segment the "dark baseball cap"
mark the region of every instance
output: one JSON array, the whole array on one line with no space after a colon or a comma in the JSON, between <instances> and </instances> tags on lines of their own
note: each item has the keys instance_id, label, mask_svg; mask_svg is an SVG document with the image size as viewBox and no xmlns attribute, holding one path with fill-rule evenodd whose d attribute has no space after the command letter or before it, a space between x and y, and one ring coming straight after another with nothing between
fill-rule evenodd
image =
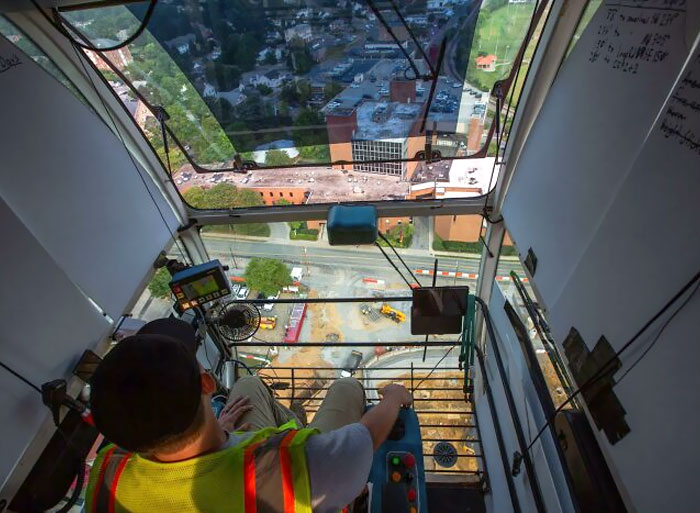
<instances>
[{"instance_id":1,"label":"dark baseball cap","mask_svg":"<svg viewBox=\"0 0 700 513\"><path fill-rule=\"evenodd\" d=\"M125 449L133 451L144 451L185 431L194 423L201 400L201 372L196 357L196 345L195 332L189 324L176 318L155 320L147 324L135 335L123 339L106 355L96 370L91 380L91 410L97 428L108 440Z\"/></svg>"}]
</instances>

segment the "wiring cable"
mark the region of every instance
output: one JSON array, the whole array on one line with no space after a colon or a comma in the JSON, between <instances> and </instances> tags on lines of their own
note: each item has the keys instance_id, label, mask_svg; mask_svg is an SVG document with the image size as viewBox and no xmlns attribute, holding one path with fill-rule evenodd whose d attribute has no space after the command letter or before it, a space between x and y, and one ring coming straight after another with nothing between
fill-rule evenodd
<instances>
[{"instance_id":1,"label":"wiring cable","mask_svg":"<svg viewBox=\"0 0 700 513\"><path fill-rule=\"evenodd\" d=\"M616 387L642 360L643 360L655 345L665 330L671 322L693 297L700 287L700 281L695 286L693 290L674 313L665 321L652 341L639 357L628 368L615 382Z\"/></svg>"},{"instance_id":2,"label":"wiring cable","mask_svg":"<svg viewBox=\"0 0 700 513\"><path fill-rule=\"evenodd\" d=\"M578 395L607 375L606 372L611 364L618 360L619 356L635 343L639 338L661 316L681 297L692 287L696 284L700 285L700 270L662 307L662 308L639 329L631 339L627 342L610 358L601 366L597 372L588 379L571 394L553 413L541 428L535 437L529 444L525 450L529 452L534 444L554 421L556 415ZM652 346L668 324L682 308L686 305L697 290L697 286L693 291L665 323L658 334L656 339L652 342ZM645 351L640 357L631 367L635 366L645 355L649 351ZM626 375L631 369L628 369L625 374Z\"/></svg>"},{"instance_id":3,"label":"wiring cable","mask_svg":"<svg viewBox=\"0 0 700 513\"><path fill-rule=\"evenodd\" d=\"M148 25L158 0L151 0L143 19L134 33L126 39L115 45L108 47L97 47L91 44L82 43L72 36L66 27L67 24L73 32L76 29L66 22L58 9L52 9L53 19L43 10L36 0L31 0L34 6L48 22L52 25L73 44L78 46L85 50L96 52L109 52L118 50L124 48L134 41L144 32Z\"/></svg>"},{"instance_id":4,"label":"wiring cable","mask_svg":"<svg viewBox=\"0 0 700 513\"><path fill-rule=\"evenodd\" d=\"M0 360L0 366L4 368L8 372L13 375L20 380L36 391L40 394L42 394L42 390L28 379L18 372L14 370L6 364Z\"/></svg>"}]
</instances>

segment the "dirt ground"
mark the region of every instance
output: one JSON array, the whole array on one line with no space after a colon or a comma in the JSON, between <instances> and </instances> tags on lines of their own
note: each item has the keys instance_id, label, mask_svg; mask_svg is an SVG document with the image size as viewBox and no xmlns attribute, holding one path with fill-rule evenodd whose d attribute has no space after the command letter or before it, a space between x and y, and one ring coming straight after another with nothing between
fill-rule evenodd
<instances>
[{"instance_id":1,"label":"dirt ground","mask_svg":"<svg viewBox=\"0 0 700 513\"><path fill-rule=\"evenodd\" d=\"M471 413L471 404L465 402L462 390L463 376L458 373L435 373L430 377L444 377L444 379L429 380L419 384L425 374L414 374L414 385L418 385L418 389L414 391L414 408L421 411L434 410L451 413L424 413L419 416L421 424L421 434L423 441L425 471L440 469L432 456L434 447L439 442L430 440L449 440L457 451L458 456L457 463L448 470L479 471L479 459L472 456L480 454L480 445L476 442L453 441L457 440L478 439L477 429L468 427L442 427L453 425L475 425L475 420ZM411 385L411 379L407 376L399 381L410 389ZM450 401L430 401L430 399L450 399ZM422 427L428 425L441 427ZM450 390L434 390L447 388Z\"/></svg>"},{"instance_id":2,"label":"dirt ground","mask_svg":"<svg viewBox=\"0 0 700 513\"><path fill-rule=\"evenodd\" d=\"M343 322L338 312L336 304L332 303L318 303L307 305L311 315L307 317L307 321L311 321L311 341L344 341L342 330L338 328L342 326ZM318 291L311 291L309 298L318 298Z\"/></svg>"}]
</instances>

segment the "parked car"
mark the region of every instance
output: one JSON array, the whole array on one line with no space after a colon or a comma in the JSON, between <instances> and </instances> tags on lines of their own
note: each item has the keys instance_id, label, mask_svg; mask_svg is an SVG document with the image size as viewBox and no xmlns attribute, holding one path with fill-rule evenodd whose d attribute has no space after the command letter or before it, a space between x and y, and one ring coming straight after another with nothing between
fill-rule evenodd
<instances>
[{"instance_id":1,"label":"parked car","mask_svg":"<svg viewBox=\"0 0 700 513\"><path fill-rule=\"evenodd\" d=\"M350 354L347 360L345 365L341 371L341 377L351 377L355 372L359 366L363 358L363 354L357 350L353 350Z\"/></svg>"},{"instance_id":2,"label":"parked car","mask_svg":"<svg viewBox=\"0 0 700 513\"><path fill-rule=\"evenodd\" d=\"M275 304L273 303L265 303L263 306L263 310L268 312L273 310ZM279 298L279 291L276 295L267 297L268 300L275 300Z\"/></svg>"},{"instance_id":3,"label":"parked car","mask_svg":"<svg viewBox=\"0 0 700 513\"><path fill-rule=\"evenodd\" d=\"M241 287L242 286L238 283L234 283L231 287L231 292L233 296L236 296L238 293Z\"/></svg>"},{"instance_id":4,"label":"parked car","mask_svg":"<svg viewBox=\"0 0 700 513\"><path fill-rule=\"evenodd\" d=\"M236 295L236 299L239 300L243 300L247 298L249 293L250 292L248 287L244 286L242 286Z\"/></svg>"}]
</instances>

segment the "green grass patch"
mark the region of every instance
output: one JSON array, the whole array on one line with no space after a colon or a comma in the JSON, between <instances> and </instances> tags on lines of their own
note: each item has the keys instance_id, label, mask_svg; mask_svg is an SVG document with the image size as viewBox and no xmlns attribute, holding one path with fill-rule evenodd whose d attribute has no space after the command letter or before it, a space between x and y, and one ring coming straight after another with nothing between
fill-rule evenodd
<instances>
[{"instance_id":1,"label":"green grass patch","mask_svg":"<svg viewBox=\"0 0 700 513\"><path fill-rule=\"evenodd\" d=\"M506 4L491 11L484 9L480 12L470 53L467 71L467 81L482 90L490 90L495 82L506 77L510 70L518 50L526 34L533 12L535 2L523 4ZM488 55L490 54L497 55L496 70L492 72L486 72L477 69L475 60L480 55Z\"/></svg>"},{"instance_id":2,"label":"green grass patch","mask_svg":"<svg viewBox=\"0 0 700 513\"><path fill-rule=\"evenodd\" d=\"M250 236L269 237L271 232L269 225L266 223L251 223L247 224L219 225L206 226L202 228L203 232Z\"/></svg>"},{"instance_id":3,"label":"green grass patch","mask_svg":"<svg viewBox=\"0 0 700 513\"><path fill-rule=\"evenodd\" d=\"M515 246L502 246L501 248L500 255L503 256L518 256L518 252Z\"/></svg>"},{"instance_id":4,"label":"green grass patch","mask_svg":"<svg viewBox=\"0 0 700 513\"><path fill-rule=\"evenodd\" d=\"M318 241L318 230L309 230L305 232L295 232L292 230L290 230L290 240L299 240Z\"/></svg>"},{"instance_id":5,"label":"green grass patch","mask_svg":"<svg viewBox=\"0 0 700 513\"><path fill-rule=\"evenodd\" d=\"M465 242L445 240L438 235L434 233L433 248L434 251L442 251L464 253L481 254L483 245L480 241L474 242Z\"/></svg>"},{"instance_id":6,"label":"green grass patch","mask_svg":"<svg viewBox=\"0 0 700 513\"><path fill-rule=\"evenodd\" d=\"M384 233L385 238L390 241L391 245L396 248L409 248L411 244L414 231L414 226L411 224L402 224L394 227ZM380 237L376 240L382 247L387 247L387 245Z\"/></svg>"},{"instance_id":7,"label":"green grass patch","mask_svg":"<svg viewBox=\"0 0 700 513\"><path fill-rule=\"evenodd\" d=\"M290 227L289 236L290 240L305 240L314 241L318 240L319 233L319 229L309 229L306 221L297 221L288 223Z\"/></svg>"}]
</instances>

